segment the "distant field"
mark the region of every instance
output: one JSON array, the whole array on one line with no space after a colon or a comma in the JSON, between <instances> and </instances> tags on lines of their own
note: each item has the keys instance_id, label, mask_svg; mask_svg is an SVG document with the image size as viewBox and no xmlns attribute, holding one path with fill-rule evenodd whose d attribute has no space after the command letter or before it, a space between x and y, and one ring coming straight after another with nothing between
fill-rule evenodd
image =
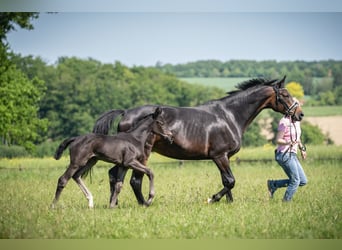
<instances>
[{"instance_id":1,"label":"distant field","mask_svg":"<svg viewBox=\"0 0 342 250\"><path fill-rule=\"evenodd\" d=\"M214 78L205 78L196 77L192 78L178 78L189 83L194 84L200 84L200 85L216 87L220 88L228 92L229 91L234 90L236 85L244 81L251 79L252 78L222 78L218 77Z\"/></svg>"},{"instance_id":2,"label":"distant field","mask_svg":"<svg viewBox=\"0 0 342 250\"><path fill-rule=\"evenodd\" d=\"M220 88L226 91L229 91L234 90L236 85L244 81L252 79L254 77L201 77L181 77L183 78L179 78L179 79L192 84L198 84L206 86L211 86ZM332 84L333 79L330 77L317 77L313 78L313 85L317 85L321 83Z\"/></svg>"},{"instance_id":3,"label":"distant field","mask_svg":"<svg viewBox=\"0 0 342 250\"><path fill-rule=\"evenodd\" d=\"M304 104L303 108L305 115L305 116L309 117L326 116L341 116L342 114L342 106L313 106L315 107L305 106Z\"/></svg>"}]
</instances>

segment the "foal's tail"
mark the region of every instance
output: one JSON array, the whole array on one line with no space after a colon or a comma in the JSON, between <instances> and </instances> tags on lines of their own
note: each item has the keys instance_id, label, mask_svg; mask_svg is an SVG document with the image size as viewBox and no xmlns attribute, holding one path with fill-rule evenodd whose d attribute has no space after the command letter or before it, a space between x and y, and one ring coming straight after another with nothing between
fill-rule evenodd
<instances>
[{"instance_id":1,"label":"foal's tail","mask_svg":"<svg viewBox=\"0 0 342 250\"><path fill-rule=\"evenodd\" d=\"M93 128L93 133L104 134L108 134L114 120L119 116L124 114L125 110L111 110L102 114L97 120Z\"/></svg>"},{"instance_id":2,"label":"foal's tail","mask_svg":"<svg viewBox=\"0 0 342 250\"><path fill-rule=\"evenodd\" d=\"M67 139L66 139L60 144L55 153L54 157L57 161L58 160L60 159L62 155L64 150L68 147L70 143L74 141L76 138L77 137L72 137Z\"/></svg>"}]
</instances>

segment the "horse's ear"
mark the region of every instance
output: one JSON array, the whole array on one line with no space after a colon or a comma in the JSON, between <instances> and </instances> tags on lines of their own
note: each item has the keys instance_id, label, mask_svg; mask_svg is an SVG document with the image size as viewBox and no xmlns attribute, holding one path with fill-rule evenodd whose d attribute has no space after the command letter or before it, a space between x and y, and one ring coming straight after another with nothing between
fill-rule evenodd
<instances>
[{"instance_id":1,"label":"horse's ear","mask_svg":"<svg viewBox=\"0 0 342 250\"><path fill-rule=\"evenodd\" d=\"M155 111L153 115L153 118L156 119L162 112L162 108L158 106Z\"/></svg>"},{"instance_id":2,"label":"horse's ear","mask_svg":"<svg viewBox=\"0 0 342 250\"><path fill-rule=\"evenodd\" d=\"M276 84L278 88L284 88L286 76L286 74L282 79L277 82Z\"/></svg>"}]
</instances>

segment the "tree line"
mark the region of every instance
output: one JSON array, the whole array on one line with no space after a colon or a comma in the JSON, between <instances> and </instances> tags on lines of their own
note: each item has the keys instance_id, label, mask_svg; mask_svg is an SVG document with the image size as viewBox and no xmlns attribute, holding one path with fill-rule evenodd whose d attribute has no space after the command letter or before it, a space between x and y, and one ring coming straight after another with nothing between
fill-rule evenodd
<instances>
[{"instance_id":1,"label":"tree line","mask_svg":"<svg viewBox=\"0 0 342 250\"><path fill-rule=\"evenodd\" d=\"M231 60L224 62L217 60L203 60L201 61L191 62L183 64L163 64L159 62L156 65L157 68L166 73L170 73L180 77L257 77L264 77L274 79L287 75L287 81L292 81L299 82L303 87L305 95L312 97L307 105L342 105L342 61L331 60L311 61L283 61L267 60L263 61L247 60Z\"/></svg>"},{"instance_id":2,"label":"tree line","mask_svg":"<svg viewBox=\"0 0 342 250\"><path fill-rule=\"evenodd\" d=\"M40 152L39 156L51 155L56 147L56 143L65 138L91 132L94 122L102 113L111 109L125 109L147 104L156 104L178 106L194 106L212 99L220 98L226 95L224 90L216 88L189 84L178 79L178 73L165 70L160 64L155 67L128 67L117 61L111 64L105 64L91 58L83 59L72 57L60 57L55 64L49 65L39 57L27 56L21 56L12 52L6 38L7 32L14 30L15 24L27 29L32 29L31 21L39 16L37 13L4 13L0 14L0 40L0 93L1 97L0 108L0 126L1 152L7 155L25 154L22 148L13 147L13 145L19 145L32 153L38 144ZM266 141L260 137L260 129L256 123L252 123L244 138L244 145L248 146L263 145ZM10 144L14 150L8 151Z\"/></svg>"},{"instance_id":3,"label":"tree line","mask_svg":"<svg viewBox=\"0 0 342 250\"><path fill-rule=\"evenodd\" d=\"M93 59L85 59L61 57L55 65L47 65L41 58L23 57L14 54L11 59L24 74L30 79L38 78L45 82L46 91L40 102L39 117L49 120L49 129L42 137L49 138L54 140L86 133L91 131L95 121L102 113L111 109L126 109L145 104L156 104L178 106L194 106L213 98L218 98L224 96L224 90L202 86L196 86L183 82L173 75L164 73L152 67L134 67L130 68L118 62L111 64L104 64Z\"/></svg>"}]
</instances>

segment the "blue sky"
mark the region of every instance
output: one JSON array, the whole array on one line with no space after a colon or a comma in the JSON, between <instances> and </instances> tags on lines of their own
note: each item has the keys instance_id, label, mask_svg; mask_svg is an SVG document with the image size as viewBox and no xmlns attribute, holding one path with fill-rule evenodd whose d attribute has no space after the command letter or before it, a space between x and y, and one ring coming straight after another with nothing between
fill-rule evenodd
<instances>
[{"instance_id":1,"label":"blue sky","mask_svg":"<svg viewBox=\"0 0 342 250\"><path fill-rule=\"evenodd\" d=\"M8 35L8 40L13 51L25 55L41 56L47 63L54 63L61 56L75 56L81 58L93 58L105 63L112 63L118 60L128 66L139 65L150 66L159 62L176 64L199 60L215 59L225 61L233 59L272 60L282 61L287 60L326 60L331 59L342 60L342 13L318 12L197 12L64 12L55 14L48 14L42 13L38 19L34 21L34 30L30 31L18 29Z\"/></svg>"}]
</instances>

